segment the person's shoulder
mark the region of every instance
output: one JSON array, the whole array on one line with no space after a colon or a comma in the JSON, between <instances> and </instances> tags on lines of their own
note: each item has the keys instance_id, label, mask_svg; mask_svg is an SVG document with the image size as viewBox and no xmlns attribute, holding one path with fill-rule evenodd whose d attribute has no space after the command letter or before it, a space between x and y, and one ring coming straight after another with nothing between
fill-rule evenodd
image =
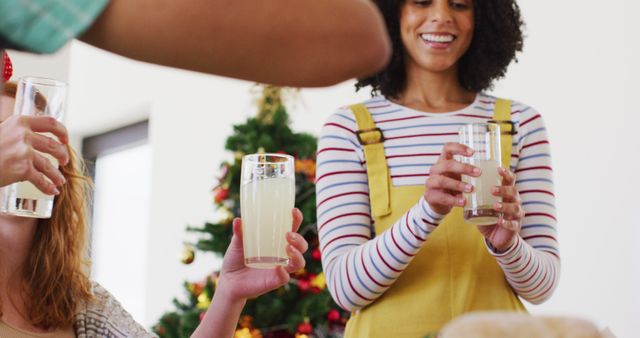
<instances>
[{"instance_id":1,"label":"person's shoulder","mask_svg":"<svg viewBox=\"0 0 640 338\"><path fill-rule=\"evenodd\" d=\"M477 100L480 105L488 110L489 109L493 110L497 101L500 100L505 100L510 102L512 120L517 123L520 123L526 121L535 117L537 118L541 117L537 109L529 105L518 100L513 99L494 96L486 93L480 93Z\"/></svg>"},{"instance_id":2,"label":"person's shoulder","mask_svg":"<svg viewBox=\"0 0 640 338\"><path fill-rule=\"evenodd\" d=\"M385 97L379 96L375 96L363 101L350 103L339 107L336 110L328 119L327 122L335 122L340 121L356 126L356 120L353 111L354 108L359 105L363 106L370 111L377 109L390 103Z\"/></svg>"},{"instance_id":3,"label":"person's shoulder","mask_svg":"<svg viewBox=\"0 0 640 338\"><path fill-rule=\"evenodd\" d=\"M144 329L140 324L136 322L130 314L125 310L120 302L105 288L97 282L91 281L91 287L92 299L80 313L77 318L82 322L91 323L91 325L85 327L86 330L94 330L96 334L101 335L103 334L116 337L156 337ZM91 336L91 332L87 332L87 336Z\"/></svg>"}]
</instances>

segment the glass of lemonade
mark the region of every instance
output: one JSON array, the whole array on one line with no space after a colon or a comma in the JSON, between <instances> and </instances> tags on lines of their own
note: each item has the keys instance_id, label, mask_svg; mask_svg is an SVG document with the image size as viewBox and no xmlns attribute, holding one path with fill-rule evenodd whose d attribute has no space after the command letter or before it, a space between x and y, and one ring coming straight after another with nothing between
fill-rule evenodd
<instances>
[{"instance_id":1,"label":"glass of lemonade","mask_svg":"<svg viewBox=\"0 0 640 338\"><path fill-rule=\"evenodd\" d=\"M67 90L67 84L56 80L33 77L23 77L18 81L15 105L14 115L51 116L62 122L66 102ZM0 190L2 194L0 198L0 212L24 217L41 218L50 218L53 207L54 196L45 194L39 190L31 183L27 181L23 181L9 185ZM57 168L59 164L57 160L49 154L40 153L46 158ZM56 138L52 134L42 133L46 136Z\"/></svg>"},{"instance_id":2,"label":"glass of lemonade","mask_svg":"<svg viewBox=\"0 0 640 338\"><path fill-rule=\"evenodd\" d=\"M480 177L475 177L462 175L462 181L472 185L475 189L470 193L464 193L466 201L464 209L464 217L467 222L479 225L485 225L496 224L501 215L499 211L494 210L494 204L501 201L500 197L493 195L491 191L493 187L501 185L501 178L497 169L501 166L501 157L500 126L496 123L476 123L474 124L467 124L459 129L459 142L473 149L474 153L471 157L459 156L461 162L470 164L480 168L482 172Z\"/></svg>"},{"instance_id":3,"label":"glass of lemonade","mask_svg":"<svg viewBox=\"0 0 640 338\"><path fill-rule=\"evenodd\" d=\"M289 260L286 250L286 233L292 230L292 212L295 200L295 184L294 161L293 156L282 154L253 154L244 156L242 161L241 188L241 207L244 253L246 266L254 268L272 268L279 265L286 266Z\"/></svg>"}]
</instances>

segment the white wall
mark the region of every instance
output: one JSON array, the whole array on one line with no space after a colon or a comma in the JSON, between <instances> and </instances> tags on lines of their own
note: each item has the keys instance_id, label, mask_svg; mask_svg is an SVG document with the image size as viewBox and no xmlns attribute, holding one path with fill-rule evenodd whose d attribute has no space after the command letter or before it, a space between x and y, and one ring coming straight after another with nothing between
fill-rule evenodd
<instances>
[{"instance_id":1,"label":"white wall","mask_svg":"<svg viewBox=\"0 0 640 338\"><path fill-rule=\"evenodd\" d=\"M51 55L39 55L14 51L9 51L13 67L13 75L11 80L17 81L19 77L28 76L35 76L56 79L62 81L68 81L69 77L69 60L70 50L69 46L66 46L55 54Z\"/></svg>"},{"instance_id":2,"label":"white wall","mask_svg":"<svg viewBox=\"0 0 640 338\"><path fill-rule=\"evenodd\" d=\"M527 38L520 62L510 68L507 78L496 86L494 93L530 104L542 113L547 123L553 151L563 268L559 289L549 302L532 308L533 312L584 316L612 329L620 337L635 337L640 330L637 319L640 312L640 251L635 239L640 237L640 223L636 214L640 185L633 175L639 171L637 126L640 122L636 101L640 74L640 43L636 37L640 24L633 16L640 11L640 5L630 0L594 1L560 0L519 1L527 26ZM170 299L180 293L183 279L199 279L218 265L212 257L198 257L192 266L182 266L177 259L183 241L189 238L184 229L186 224L199 225L213 216L210 190L220 162L229 157L223 150L223 142L231 132L231 125L255 113L249 83L135 63L74 42L70 50L69 79L72 89L67 124L76 138L150 117L150 140L152 155L150 225L148 253L146 303L148 312L143 324L151 326L162 312L171 308ZM302 102L292 112L295 128L317 133L326 117L338 106L367 97L367 91L354 96L351 82L336 87L301 91ZM65 71L66 63L58 61L60 69ZM16 63L17 72L24 65Z\"/></svg>"},{"instance_id":3,"label":"white wall","mask_svg":"<svg viewBox=\"0 0 640 338\"><path fill-rule=\"evenodd\" d=\"M543 114L549 133L552 150L559 222L559 238L563 265L560 285L553 298L545 304L532 308L535 313L562 313L585 316L604 326L610 326L619 337L637 337L640 330L640 250L636 240L640 237L639 199L640 183L633 175L640 171L638 127L640 123L640 111L637 104L640 73L640 43L637 37L640 27L637 17L640 4L631 0L599 1L582 1L576 0L548 1L519 1L528 28L525 49L518 64L512 66L506 79L494 90L497 94L520 100L534 106Z\"/></svg>"}]
</instances>

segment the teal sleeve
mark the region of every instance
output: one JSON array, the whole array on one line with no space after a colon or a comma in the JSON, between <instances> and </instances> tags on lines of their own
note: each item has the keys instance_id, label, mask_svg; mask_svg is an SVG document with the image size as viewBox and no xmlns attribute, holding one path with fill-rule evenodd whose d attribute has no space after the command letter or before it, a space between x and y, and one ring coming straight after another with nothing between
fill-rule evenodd
<instances>
[{"instance_id":1,"label":"teal sleeve","mask_svg":"<svg viewBox=\"0 0 640 338\"><path fill-rule=\"evenodd\" d=\"M24 50L39 53L54 53L72 39L84 32L96 19L108 4L109 0L0 0L0 37L9 43Z\"/></svg>"}]
</instances>

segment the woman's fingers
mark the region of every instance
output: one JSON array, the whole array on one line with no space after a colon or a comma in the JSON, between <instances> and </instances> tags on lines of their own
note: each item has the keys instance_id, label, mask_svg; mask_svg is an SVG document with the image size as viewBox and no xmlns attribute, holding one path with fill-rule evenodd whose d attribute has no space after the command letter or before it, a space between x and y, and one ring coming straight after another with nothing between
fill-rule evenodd
<instances>
[{"instance_id":1,"label":"woman's fingers","mask_svg":"<svg viewBox=\"0 0 640 338\"><path fill-rule=\"evenodd\" d=\"M56 136L61 143L67 144L69 140L67 130L65 126L54 118L50 116L22 116L21 118L27 123L29 127L33 132L50 133Z\"/></svg>"},{"instance_id":2,"label":"woman's fingers","mask_svg":"<svg viewBox=\"0 0 640 338\"><path fill-rule=\"evenodd\" d=\"M457 192L469 192L473 191L473 186L469 184L463 182L446 176L440 175L434 175L428 180L426 185L428 189L432 189L445 190Z\"/></svg>"},{"instance_id":3,"label":"woman's fingers","mask_svg":"<svg viewBox=\"0 0 640 338\"><path fill-rule=\"evenodd\" d=\"M499 202L494 205L494 209L503 213L503 218L510 220L518 220L524 218L524 211L519 203L509 203Z\"/></svg>"},{"instance_id":4,"label":"woman's fingers","mask_svg":"<svg viewBox=\"0 0 640 338\"><path fill-rule=\"evenodd\" d=\"M271 284L270 290L274 289L275 289L285 284L289 281L290 277L290 273L294 271L289 271L289 267L291 263L287 267L277 266L275 269L275 273L273 281L274 282L268 283ZM267 290L263 292L265 292L270 291L268 290Z\"/></svg>"},{"instance_id":5,"label":"woman's fingers","mask_svg":"<svg viewBox=\"0 0 640 338\"><path fill-rule=\"evenodd\" d=\"M51 181L53 185L58 186L63 185L66 181L64 177L57 167L56 167L46 158L40 154L33 152L33 165L35 169L45 175Z\"/></svg>"},{"instance_id":6,"label":"woman's fingers","mask_svg":"<svg viewBox=\"0 0 640 338\"><path fill-rule=\"evenodd\" d=\"M473 165L468 164L449 159L450 160L442 160L438 162L431 168L430 173L432 175L442 175L453 176L457 177L461 175L465 175L475 177L479 177L481 174L481 170Z\"/></svg>"},{"instance_id":7,"label":"woman's fingers","mask_svg":"<svg viewBox=\"0 0 640 338\"><path fill-rule=\"evenodd\" d=\"M241 218L237 217L235 218L234 218L232 223L233 231L233 235L234 235L232 239L233 240L239 241L239 245L242 245L243 240L242 227L242 222Z\"/></svg>"},{"instance_id":8,"label":"woman's fingers","mask_svg":"<svg viewBox=\"0 0 640 338\"><path fill-rule=\"evenodd\" d=\"M290 273L297 271L303 268L306 264L302 253L295 248L291 245L287 245L287 253L289 257L289 263L285 269Z\"/></svg>"},{"instance_id":9,"label":"woman's fingers","mask_svg":"<svg viewBox=\"0 0 640 338\"><path fill-rule=\"evenodd\" d=\"M492 189L492 193L494 196L498 196L502 197L502 202L515 203L515 202L519 203L519 195L515 187L513 186L494 186Z\"/></svg>"},{"instance_id":10,"label":"woman's fingers","mask_svg":"<svg viewBox=\"0 0 640 338\"><path fill-rule=\"evenodd\" d=\"M32 167L27 174L26 179L34 185L39 190L46 194L53 195L58 195L60 192L53 183L47 179L45 175L34 167Z\"/></svg>"},{"instance_id":11,"label":"woman's fingers","mask_svg":"<svg viewBox=\"0 0 640 338\"><path fill-rule=\"evenodd\" d=\"M425 195L425 198L428 203L432 205L438 205L450 207L459 206L465 206L465 199L460 195L452 195L439 190L429 190L429 193Z\"/></svg>"},{"instance_id":12,"label":"woman's fingers","mask_svg":"<svg viewBox=\"0 0 640 338\"><path fill-rule=\"evenodd\" d=\"M440 158L446 160L450 160L454 158L454 155L469 156L473 155L473 151L471 148L461 144L457 143L450 142L450 143L445 144L441 153Z\"/></svg>"},{"instance_id":13,"label":"woman's fingers","mask_svg":"<svg viewBox=\"0 0 640 338\"><path fill-rule=\"evenodd\" d=\"M516 178L515 174L508 169L500 167L499 169L499 173L502 178L502 185L505 186L511 186L515 184L515 180Z\"/></svg>"},{"instance_id":14,"label":"woman's fingers","mask_svg":"<svg viewBox=\"0 0 640 338\"><path fill-rule=\"evenodd\" d=\"M307 251L308 247L308 244L302 235L299 234L294 232L289 232L286 234L287 242L291 245L297 250L303 253Z\"/></svg>"},{"instance_id":15,"label":"woman's fingers","mask_svg":"<svg viewBox=\"0 0 640 338\"><path fill-rule=\"evenodd\" d=\"M503 219L505 218L500 218L498 221L498 225L504 228L513 232L517 233L520 231L521 225L520 221L515 219L511 220Z\"/></svg>"},{"instance_id":16,"label":"woman's fingers","mask_svg":"<svg viewBox=\"0 0 640 338\"><path fill-rule=\"evenodd\" d=\"M301 224L303 219L303 215L301 211L297 208L294 208L292 211L293 224L292 229L293 232L296 232L299 228Z\"/></svg>"},{"instance_id":17,"label":"woman's fingers","mask_svg":"<svg viewBox=\"0 0 640 338\"><path fill-rule=\"evenodd\" d=\"M302 254L308 250L308 244L304 238L304 237L297 233L293 232L289 232L286 236L288 244L286 248L287 254L290 258L290 261L287 267L287 272L293 272L298 270L304 267L306 263Z\"/></svg>"},{"instance_id":18,"label":"woman's fingers","mask_svg":"<svg viewBox=\"0 0 640 338\"><path fill-rule=\"evenodd\" d=\"M30 137L30 141L33 148L41 153L45 153L49 154L58 160L61 165L66 165L69 160L69 153L67 147L54 139L50 137L43 135L35 133L31 133Z\"/></svg>"},{"instance_id":19,"label":"woman's fingers","mask_svg":"<svg viewBox=\"0 0 640 338\"><path fill-rule=\"evenodd\" d=\"M481 176L481 170L475 166L454 160L455 155L467 157L473 155L473 150L467 146L457 143L446 143L438 160L430 169L428 178L425 184L425 199L433 210L441 214L448 214L453 206L464 206L465 201L462 197L460 193L473 191L473 187L461 181L461 175L476 177Z\"/></svg>"}]
</instances>

